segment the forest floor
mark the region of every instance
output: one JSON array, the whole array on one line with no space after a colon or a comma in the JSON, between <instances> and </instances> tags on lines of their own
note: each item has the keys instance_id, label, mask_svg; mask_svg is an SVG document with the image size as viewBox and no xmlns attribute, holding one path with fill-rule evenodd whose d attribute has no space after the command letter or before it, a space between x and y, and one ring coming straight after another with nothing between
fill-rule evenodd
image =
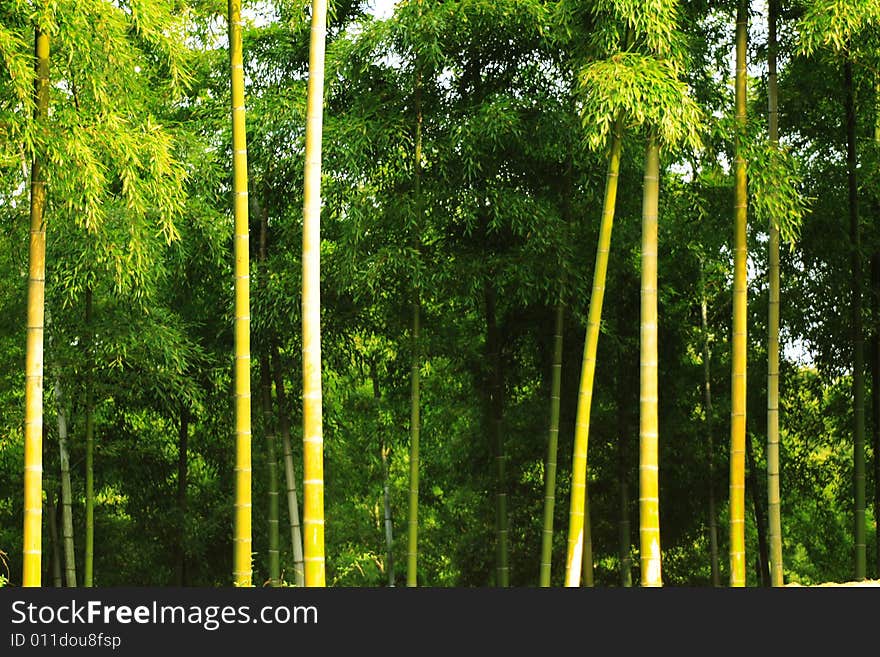
<instances>
[{"instance_id":1,"label":"forest floor","mask_svg":"<svg viewBox=\"0 0 880 657\"><path fill-rule=\"evenodd\" d=\"M829 582L813 585L808 585L811 587L836 587L840 586L849 587L880 587L880 580L865 580L863 581L853 581L840 583L834 582ZM804 585L796 583L788 583L786 587L803 587Z\"/></svg>"}]
</instances>

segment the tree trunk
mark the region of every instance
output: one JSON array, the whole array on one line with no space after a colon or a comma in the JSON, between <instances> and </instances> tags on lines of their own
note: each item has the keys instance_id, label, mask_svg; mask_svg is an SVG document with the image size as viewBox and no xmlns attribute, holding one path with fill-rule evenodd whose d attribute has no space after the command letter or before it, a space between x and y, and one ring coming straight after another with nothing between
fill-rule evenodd
<instances>
[{"instance_id":1,"label":"tree trunk","mask_svg":"<svg viewBox=\"0 0 880 657\"><path fill-rule=\"evenodd\" d=\"M619 495L618 543L620 584L624 587L632 587L632 571L630 505L628 467L628 445L630 425L627 419L625 401L627 393L627 387L625 383L625 366L622 355L622 349L618 349L618 385L616 406L617 426L617 480Z\"/></svg>"},{"instance_id":2,"label":"tree trunk","mask_svg":"<svg viewBox=\"0 0 880 657\"><path fill-rule=\"evenodd\" d=\"M277 345L272 344L272 358L275 388L278 405L279 422L282 438L284 458L288 513L292 550L294 561L294 574L296 586L301 587L305 586L304 577L304 565L302 533L297 495L295 466L294 466L286 395Z\"/></svg>"},{"instance_id":3,"label":"tree trunk","mask_svg":"<svg viewBox=\"0 0 880 657\"><path fill-rule=\"evenodd\" d=\"M61 564L61 558L58 531L58 521L56 509L56 495L54 484L46 489L47 497L47 507L49 538L51 549L51 569L53 586L59 588L63 586Z\"/></svg>"},{"instance_id":4,"label":"tree trunk","mask_svg":"<svg viewBox=\"0 0 880 657\"><path fill-rule=\"evenodd\" d=\"M715 497L714 474L714 437L711 386L711 350L709 341L707 301L705 291L705 282L701 279L701 327L703 335L704 393L705 426L708 448L708 503L711 576L712 585L718 588L721 584L720 577L717 530L717 519Z\"/></svg>"},{"instance_id":5,"label":"tree trunk","mask_svg":"<svg viewBox=\"0 0 880 657\"><path fill-rule=\"evenodd\" d=\"M420 358L419 354L420 336L420 303L417 295L412 307L412 345L410 415L409 491L407 558L407 587L415 587L418 583L417 563L418 549L418 514L419 468L420 414Z\"/></svg>"},{"instance_id":6,"label":"tree trunk","mask_svg":"<svg viewBox=\"0 0 880 657\"><path fill-rule=\"evenodd\" d=\"M92 291L89 287L85 293L85 353L87 361L85 376L85 515L85 534L84 587L93 587L94 559L94 506L95 502L94 489L94 386L93 378L94 358L92 351L93 338L92 333Z\"/></svg>"},{"instance_id":7,"label":"tree trunk","mask_svg":"<svg viewBox=\"0 0 880 657\"><path fill-rule=\"evenodd\" d=\"M748 468L755 516L758 546L757 578L765 588L772 586L769 567L769 555L766 525L766 517L763 502L764 497L759 489L756 461L753 443L748 432L746 436Z\"/></svg>"},{"instance_id":8,"label":"tree trunk","mask_svg":"<svg viewBox=\"0 0 880 657\"><path fill-rule=\"evenodd\" d=\"M489 366L489 421L490 437L494 447L496 468L496 586L503 587L509 586L509 562L506 472L506 456L503 431L503 379L501 357L501 340L496 318L496 293L492 283L487 281L484 292L487 330L486 345L486 355Z\"/></svg>"},{"instance_id":9,"label":"tree trunk","mask_svg":"<svg viewBox=\"0 0 880 657\"><path fill-rule=\"evenodd\" d=\"M250 351L249 256L247 161L242 43L241 0L229 0L229 33L232 98L232 119L235 238L234 242L235 276L234 347L235 429L236 435L234 545L234 586L252 587L252 495L251 432Z\"/></svg>"},{"instance_id":10,"label":"tree trunk","mask_svg":"<svg viewBox=\"0 0 880 657\"><path fill-rule=\"evenodd\" d=\"M39 587L41 583L42 473L44 308L45 288L45 233L44 212L46 201L46 191L41 158L35 154L32 164L31 181L29 261L26 338L25 409L23 563L23 587ZM48 115L49 93L49 35L36 28L35 33L35 118L37 124L45 123Z\"/></svg>"},{"instance_id":11,"label":"tree trunk","mask_svg":"<svg viewBox=\"0 0 880 657\"><path fill-rule=\"evenodd\" d=\"M855 581L863 581L866 576L866 549L865 506L866 494L865 471L864 368L864 339L861 314L862 304L862 272L860 227L859 223L856 142L856 119L851 59L848 54L844 64L847 141L847 155L849 206L851 271L851 305L853 356L853 372L852 376L854 431L854 515Z\"/></svg>"},{"instance_id":12,"label":"tree trunk","mask_svg":"<svg viewBox=\"0 0 880 657\"><path fill-rule=\"evenodd\" d=\"M769 227L768 258L768 285L769 291L768 336L767 431L767 462L769 541L769 567L772 586L784 586L782 550L779 449L779 336L780 314L780 270L779 231L775 222L771 219ZM777 46L776 27L778 11L778 0L769 0L768 23L768 130L771 146L776 148L778 144Z\"/></svg>"},{"instance_id":13,"label":"tree trunk","mask_svg":"<svg viewBox=\"0 0 880 657\"><path fill-rule=\"evenodd\" d=\"M746 582L745 559L745 459L746 413L747 327L747 192L746 163L744 158L741 133L746 127L746 63L748 28L748 1L738 0L736 19L736 67L735 90L736 125L735 148L734 255L731 398L730 471L729 479L730 555L730 587L744 587Z\"/></svg>"},{"instance_id":14,"label":"tree trunk","mask_svg":"<svg viewBox=\"0 0 880 657\"><path fill-rule=\"evenodd\" d=\"M54 388L57 418L62 494L62 537L64 550L65 574L66 587L76 587L76 575L72 511L72 493L70 477L69 455L67 441L67 425L60 376L56 371Z\"/></svg>"},{"instance_id":15,"label":"tree trunk","mask_svg":"<svg viewBox=\"0 0 880 657\"><path fill-rule=\"evenodd\" d=\"M874 472L874 498L873 502L875 523L876 573L880 579L880 253L873 253L871 261L872 298L872 316L874 323L874 329L871 344L872 407L872 444Z\"/></svg>"},{"instance_id":16,"label":"tree trunk","mask_svg":"<svg viewBox=\"0 0 880 657\"><path fill-rule=\"evenodd\" d=\"M555 505L555 494L560 408L563 341L563 331L565 307L560 300L556 305L555 312L553 346L553 360L552 364L550 418L545 476L544 510L540 575L540 587L549 587L551 583L553 528Z\"/></svg>"},{"instance_id":17,"label":"tree trunk","mask_svg":"<svg viewBox=\"0 0 880 657\"><path fill-rule=\"evenodd\" d=\"M581 576L583 551L584 513L589 427L597 349L614 215L621 155L623 120L618 117L612 135L596 258L582 363L580 386L577 407L572 466L572 476L565 583L566 587L577 587Z\"/></svg>"},{"instance_id":18,"label":"tree trunk","mask_svg":"<svg viewBox=\"0 0 880 657\"><path fill-rule=\"evenodd\" d=\"M659 171L659 149L656 135L651 133L646 150L643 200L640 345L640 457L639 466L641 585L647 587L662 587L659 511L658 447L659 441L658 412L658 363L657 296Z\"/></svg>"},{"instance_id":19,"label":"tree trunk","mask_svg":"<svg viewBox=\"0 0 880 657\"><path fill-rule=\"evenodd\" d=\"M263 423L266 445L267 474L268 482L268 568L270 585L274 587L281 587L279 543L279 512L277 462L274 426L274 420L272 416L271 378L269 358L267 354L260 357L260 374Z\"/></svg>"},{"instance_id":20,"label":"tree trunk","mask_svg":"<svg viewBox=\"0 0 880 657\"><path fill-rule=\"evenodd\" d=\"M396 587L395 578L393 544L393 523L390 498L389 461L390 449L385 440L385 432L381 417L381 394L377 369L375 362L371 360L370 367L374 398L376 405L376 416L381 438L380 444L383 473L383 503L386 556L386 570L388 577L388 587Z\"/></svg>"},{"instance_id":21,"label":"tree trunk","mask_svg":"<svg viewBox=\"0 0 880 657\"><path fill-rule=\"evenodd\" d=\"M327 4L326 0L312 0L312 10L307 101L302 260L302 332L304 455L304 537L305 585L311 587L325 587L323 438L322 413L320 311L320 217L321 195L321 160L324 70Z\"/></svg>"},{"instance_id":22,"label":"tree trunk","mask_svg":"<svg viewBox=\"0 0 880 657\"><path fill-rule=\"evenodd\" d=\"M178 539L175 574L176 586L185 586L187 582L186 563L186 556L187 534L186 530L187 506L188 454L189 412L185 406L181 405L179 424L178 447L177 497L178 515Z\"/></svg>"}]
</instances>

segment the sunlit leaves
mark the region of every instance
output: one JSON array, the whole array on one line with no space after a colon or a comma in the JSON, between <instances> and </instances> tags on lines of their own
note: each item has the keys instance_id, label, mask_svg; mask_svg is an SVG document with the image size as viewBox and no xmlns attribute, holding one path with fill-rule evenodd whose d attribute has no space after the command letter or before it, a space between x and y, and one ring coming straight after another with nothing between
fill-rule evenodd
<instances>
[{"instance_id":1,"label":"sunlit leaves","mask_svg":"<svg viewBox=\"0 0 880 657\"><path fill-rule=\"evenodd\" d=\"M655 129L666 147L684 146L696 150L701 147L700 128L703 118L701 110L688 94L687 85L676 77L675 68L669 61L630 52L621 52L607 59L591 63L581 71L580 85L583 101L581 113L589 144L596 150L605 145L618 112L623 112L629 124L644 125Z\"/></svg>"},{"instance_id":2,"label":"sunlit leaves","mask_svg":"<svg viewBox=\"0 0 880 657\"><path fill-rule=\"evenodd\" d=\"M880 29L880 0L809 0L806 4L806 9L799 23L800 42L799 47L803 53L810 54L821 48L826 48L836 52L844 52L859 44L855 41L863 31Z\"/></svg>"}]
</instances>

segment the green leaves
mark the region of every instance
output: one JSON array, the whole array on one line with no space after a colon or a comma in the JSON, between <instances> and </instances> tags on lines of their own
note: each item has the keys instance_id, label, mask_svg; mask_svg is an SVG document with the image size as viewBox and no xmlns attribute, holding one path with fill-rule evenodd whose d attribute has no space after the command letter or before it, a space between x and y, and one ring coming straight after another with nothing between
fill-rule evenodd
<instances>
[{"instance_id":1,"label":"green leaves","mask_svg":"<svg viewBox=\"0 0 880 657\"><path fill-rule=\"evenodd\" d=\"M622 52L604 60L588 64L580 73L580 89L583 102L581 113L583 125L587 131L588 142L593 149L598 149L605 145L618 112L623 112L628 123L655 128L663 144L668 147L683 145L695 150L701 148L700 128L703 120L702 111L689 95L687 85L677 77L675 67L670 61L630 52Z\"/></svg>"},{"instance_id":2,"label":"green leaves","mask_svg":"<svg viewBox=\"0 0 880 657\"><path fill-rule=\"evenodd\" d=\"M770 223L779 231L781 240L788 242L792 250L799 237L803 220L809 209L809 199L802 191L804 187L804 179L799 162L790 151L783 147L774 145L763 138L751 139L744 145L751 199L751 207L756 218L765 225Z\"/></svg>"},{"instance_id":3,"label":"green leaves","mask_svg":"<svg viewBox=\"0 0 880 657\"><path fill-rule=\"evenodd\" d=\"M823 47L836 52L848 51L862 32L871 29L880 29L880 0L808 0L805 11L798 25L800 36L799 48L802 53L809 55Z\"/></svg>"}]
</instances>

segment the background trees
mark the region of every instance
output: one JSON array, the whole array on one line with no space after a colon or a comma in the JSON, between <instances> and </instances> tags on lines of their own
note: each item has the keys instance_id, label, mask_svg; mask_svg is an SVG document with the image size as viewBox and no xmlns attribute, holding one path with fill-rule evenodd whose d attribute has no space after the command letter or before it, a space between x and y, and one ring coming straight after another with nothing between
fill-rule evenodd
<instances>
[{"instance_id":1,"label":"background trees","mask_svg":"<svg viewBox=\"0 0 880 657\"><path fill-rule=\"evenodd\" d=\"M639 423L638 332L644 154L652 129L661 136L657 238L658 518L664 583L700 585L713 582L712 551L729 554L731 538L710 529L732 519L727 484L731 398L733 259L730 243L736 134L750 179L747 284L748 408L768 407L771 285L766 241L779 229L779 511L784 582L849 579L864 544L865 578L875 574L875 516L849 482L864 481L864 500L876 492L876 449L863 440L864 468L853 457L853 384L862 375L866 402L876 397L864 364L853 369L851 327L859 319L873 336L878 322L867 299L857 308L838 290L870 285L868 259L876 250L876 44L874 3L854 2L846 15L827 14L825 4L779 2L778 85L779 150L769 155L765 114L770 93L765 36L755 27L750 38L746 124L734 130L733 60L735 3L503 0L401 2L381 21L358 2L332 2L328 8L320 205L320 308L308 311L320 327L326 584L377 586L406 579L433 586L561 585L565 580L572 491L582 484L589 493L590 570L597 586L648 582L635 563L649 556L631 534L640 529L635 458ZM233 533L233 183L225 6L95 3L29 16L0 4L0 359L0 549L8 555L12 583L22 583L25 339L28 266L29 162L45 158L47 364L60 374L64 408L45 395L42 457L42 518L40 575L46 584L69 563L48 524L59 497L58 411L67 424L75 566L96 584L228 584ZM308 53L312 8L282 2L259 8L245 4L242 30L252 237L264 230L265 255L253 272L251 320L254 381L263 368L265 412L253 414L253 584L275 581L268 472L284 452L288 496L277 523L291 526L291 541L278 541L278 579L292 585L303 568L296 533L304 475L302 308ZM741 583L760 584L758 502L768 498L761 477L744 479ZM572 464L583 348L589 324L595 340L588 468ZM34 25L47 28L52 44L45 128L34 115ZM418 560L409 540L414 380L418 379ZM601 253L602 216L613 210L615 226L601 315L592 291ZM774 458L762 449L773 422L753 411L742 425L756 447L750 467L761 474ZM851 171L857 172L861 249L853 249L844 215ZM558 397L557 455L548 455L548 405ZM851 54L851 129L848 135L843 51ZM290 449L273 450L265 435L286 428ZM256 261L260 240L249 239L249 258ZM418 341L412 317L418 291ZM865 413L864 436L876 422ZM605 181L618 180L616 200ZM732 574L722 557L719 576Z\"/></svg>"}]
</instances>

